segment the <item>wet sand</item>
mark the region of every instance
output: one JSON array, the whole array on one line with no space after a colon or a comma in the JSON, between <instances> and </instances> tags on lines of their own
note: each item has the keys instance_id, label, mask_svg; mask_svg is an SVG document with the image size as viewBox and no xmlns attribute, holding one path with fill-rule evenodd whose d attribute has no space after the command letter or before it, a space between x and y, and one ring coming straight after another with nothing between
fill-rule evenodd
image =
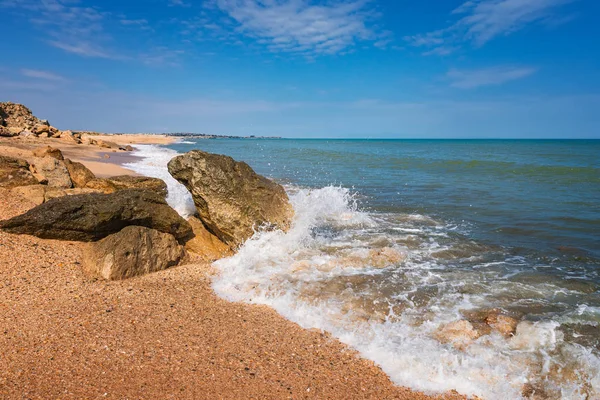
<instances>
[{"instance_id":1,"label":"wet sand","mask_svg":"<svg viewBox=\"0 0 600 400\"><path fill-rule=\"evenodd\" d=\"M211 266L204 264L192 264L120 282L106 282L84 275L81 269L81 244L7 234L0 232L0 399L84 398L91 399L281 399L285 398L354 399L426 399L433 398L394 385L380 369L325 333L306 330L280 316L268 307L227 302L217 297L210 287ZM94 149L84 149L84 145L57 146L68 156L105 173L109 159L95 158ZM0 188L0 219L6 219L24 212L33 206L27 199L17 197ZM17 146L6 146L0 140L0 154L23 152L31 150ZM457 399L463 396L448 394L436 398Z\"/></svg>"}]
</instances>

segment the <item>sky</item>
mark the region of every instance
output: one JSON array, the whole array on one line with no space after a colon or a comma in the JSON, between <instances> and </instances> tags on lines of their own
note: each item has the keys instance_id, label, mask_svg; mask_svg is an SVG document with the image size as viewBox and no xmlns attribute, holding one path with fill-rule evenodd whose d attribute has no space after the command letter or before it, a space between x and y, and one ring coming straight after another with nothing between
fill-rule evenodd
<instances>
[{"instance_id":1,"label":"sky","mask_svg":"<svg viewBox=\"0 0 600 400\"><path fill-rule=\"evenodd\" d=\"M109 0L0 0L0 100L22 103L60 129L93 130L104 132L191 132L213 134L297 137L416 138L600 138L600 1L594 0Z\"/></svg>"}]
</instances>

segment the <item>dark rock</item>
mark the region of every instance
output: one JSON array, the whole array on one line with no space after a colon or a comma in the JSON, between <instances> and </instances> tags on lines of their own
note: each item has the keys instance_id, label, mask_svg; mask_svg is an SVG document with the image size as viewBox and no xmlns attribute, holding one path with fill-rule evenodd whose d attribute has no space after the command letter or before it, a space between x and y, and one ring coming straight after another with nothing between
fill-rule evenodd
<instances>
[{"instance_id":1,"label":"dark rock","mask_svg":"<svg viewBox=\"0 0 600 400\"><path fill-rule=\"evenodd\" d=\"M164 197L167 197L167 184L161 179L142 176L136 176L124 175L122 176L118 176L106 178L106 180L116 187L117 190L130 189L146 189L157 193Z\"/></svg>"},{"instance_id":2,"label":"dark rock","mask_svg":"<svg viewBox=\"0 0 600 400\"><path fill-rule=\"evenodd\" d=\"M172 209L160 195L147 191L127 189L111 194L87 194L68 196L53 199L32 209L24 214L5 221L0 221L0 228L9 233L28 234L42 238L81 241L97 241L130 225L143 226L171 234L178 239L183 239L192 235L192 230L189 224Z\"/></svg>"},{"instance_id":3,"label":"dark rock","mask_svg":"<svg viewBox=\"0 0 600 400\"><path fill-rule=\"evenodd\" d=\"M170 160L168 166L169 172L173 177L186 186L192 195L201 219L208 229L223 241L233 247L238 247L253 235L255 229L268 229L279 228L285 230L289 228L294 211L282 186L256 173L245 162L237 162L230 157L196 150Z\"/></svg>"}]
</instances>

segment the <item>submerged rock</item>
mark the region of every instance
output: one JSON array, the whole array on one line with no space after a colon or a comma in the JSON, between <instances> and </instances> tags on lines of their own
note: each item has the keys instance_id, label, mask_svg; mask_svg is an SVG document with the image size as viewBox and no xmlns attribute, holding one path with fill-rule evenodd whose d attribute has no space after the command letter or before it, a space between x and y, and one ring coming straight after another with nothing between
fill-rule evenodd
<instances>
[{"instance_id":1,"label":"submerged rock","mask_svg":"<svg viewBox=\"0 0 600 400\"><path fill-rule=\"evenodd\" d=\"M480 336L469 321L463 320L459 320L445 325L438 331L436 336L441 343L452 343L455 348L463 349Z\"/></svg>"},{"instance_id":2,"label":"submerged rock","mask_svg":"<svg viewBox=\"0 0 600 400\"><path fill-rule=\"evenodd\" d=\"M505 315L502 310L494 308L494 309L469 310L462 312L470 323L471 322L478 332L482 335L490 334L492 331L496 331L506 337L514 336L519 320L513 316Z\"/></svg>"},{"instance_id":3,"label":"submerged rock","mask_svg":"<svg viewBox=\"0 0 600 400\"><path fill-rule=\"evenodd\" d=\"M120 231L97 242L89 244L85 247L83 260L84 268L89 272L109 280L119 280L163 270L178 264L185 254L184 248L178 244L177 240L172 235L160 232L156 230L138 226L128 226Z\"/></svg>"},{"instance_id":4,"label":"submerged rock","mask_svg":"<svg viewBox=\"0 0 600 400\"><path fill-rule=\"evenodd\" d=\"M30 171L30 166L28 162L24 160L0 155L0 187L8 189L20 186L33 185L38 184L38 181Z\"/></svg>"},{"instance_id":5,"label":"submerged rock","mask_svg":"<svg viewBox=\"0 0 600 400\"><path fill-rule=\"evenodd\" d=\"M87 194L68 196L53 199L32 209L24 214L5 221L0 221L0 228L10 233L21 234L30 234L41 238L80 241L97 241L130 225L142 226L155 229L162 232L171 234L179 240L191 236L192 230L189 224L172 209L160 195L147 191L133 190L129 189L110 194Z\"/></svg>"},{"instance_id":6,"label":"submerged rock","mask_svg":"<svg viewBox=\"0 0 600 400\"><path fill-rule=\"evenodd\" d=\"M239 247L254 234L255 230L261 228L287 230L290 226L294 211L282 186L256 173L245 162L237 162L231 157L195 150L171 160L168 165L169 172L173 177L186 186L192 195L201 220L212 233L232 247Z\"/></svg>"}]
</instances>

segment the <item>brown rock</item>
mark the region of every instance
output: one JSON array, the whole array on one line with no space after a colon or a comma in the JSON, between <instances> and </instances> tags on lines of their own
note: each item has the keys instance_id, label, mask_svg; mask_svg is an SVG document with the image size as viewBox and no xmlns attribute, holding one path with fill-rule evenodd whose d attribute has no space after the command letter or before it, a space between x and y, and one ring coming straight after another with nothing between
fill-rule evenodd
<instances>
[{"instance_id":1,"label":"brown rock","mask_svg":"<svg viewBox=\"0 0 600 400\"><path fill-rule=\"evenodd\" d=\"M118 176L107 178L105 179L114 185L117 190L130 189L146 189L157 193L164 197L167 197L167 184L161 179L142 176L136 176L124 175L122 176Z\"/></svg>"},{"instance_id":2,"label":"brown rock","mask_svg":"<svg viewBox=\"0 0 600 400\"><path fill-rule=\"evenodd\" d=\"M64 161L69 174L75 188L85 188L87 183L96 178L92 171L90 170L81 163L71 161L69 158Z\"/></svg>"},{"instance_id":3,"label":"brown rock","mask_svg":"<svg viewBox=\"0 0 600 400\"><path fill-rule=\"evenodd\" d=\"M370 265L376 268L386 268L392 265L398 264L406 259L406 255L399 251L393 248L389 247L369 250L369 257Z\"/></svg>"},{"instance_id":4,"label":"brown rock","mask_svg":"<svg viewBox=\"0 0 600 400\"><path fill-rule=\"evenodd\" d=\"M166 202L160 195L147 191L127 189L111 194L85 194L60 197L51 200L30 210L26 213L5 221L0 221L0 228L10 233L21 234L27 234L48 239L83 241L97 241L130 225L143 226L171 234L179 240L192 236L192 230L188 222L179 216Z\"/></svg>"},{"instance_id":5,"label":"brown rock","mask_svg":"<svg viewBox=\"0 0 600 400\"><path fill-rule=\"evenodd\" d=\"M463 349L480 336L471 323L465 320L461 320L452 322L442 327L437 333L438 340L443 343L452 343L457 349Z\"/></svg>"},{"instance_id":6,"label":"brown rock","mask_svg":"<svg viewBox=\"0 0 600 400\"><path fill-rule=\"evenodd\" d=\"M55 158L49 157L35 157L33 163L32 168L32 172L40 175L48 181L48 185L52 187L67 188L72 188L72 182L64 162Z\"/></svg>"},{"instance_id":7,"label":"brown rock","mask_svg":"<svg viewBox=\"0 0 600 400\"><path fill-rule=\"evenodd\" d=\"M176 265L184 257L185 252L172 235L160 232L156 230L137 226L129 226L118 232L103 239L98 242L87 245L84 251L84 268L89 272L108 280L119 280L163 270Z\"/></svg>"},{"instance_id":8,"label":"brown rock","mask_svg":"<svg viewBox=\"0 0 600 400\"><path fill-rule=\"evenodd\" d=\"M80 138L75 134L71 131L67 130L68 131L62 131L59 136L61 140L78 144L82 143Z\"/></svg>"},{"instance_id":9,"label":"brown rock","mask_svg":"<svg viewBox=\"0 0 600 400\"><path fill-rule=\"evenodd\" d=\"M469 310L462 312L470 323L471 322L478 332L482 335L490 334L493 330L497 331L503 335L509 337L514 335L519 321L517 318L511 316L505 315L505 311L496 308L492 309Z\"/></svg>"},{"instance_id":10,"label":"brown rock","mask_svg":"<svg viewBox=\"0 0 600 400\"><path fill-rule=\"evenodd\" d=\"M189 252L198 255L202 260L210 262L233 255L233 252L229 246L224 243L217 237L208 231L202 222L198 219L194 217L190 217L188 220L192 228L194 236L193 238L185 243L185 249Z\"/></svg>"},{"instance_id":11,"label":"brown rock","mask_svg":"<svg viewBox=\"0 0 600 400\"><path fill-rule=\"evenodd\" d=\"M11 190L11 193L29 200L36 205L42 205L45 201L45 195L47 187L46 185L32 185L16 187Z\"/></svg>"},{"instance_id":12,"label":"brown rock","mask_svg":"<svg viewBox=\"0 0 600 400\"><path fill-rule=\"evenodd\" d=\"M37 149L32 152L35 158L36 157L41 157L39 158L47 157L51 157L61 161L65 160L64 159L64 157L62 153L59 149L54 148L50 146L45 146L47 147L39 148Z\"/></svg>"},{"instance_id":13,"label":"brown rock","mask_svg":"<svg viewBox=\"0 0 600 400\"><path fill-rule=\"evenodd\" d=\"M245 162L237 162L230 157L195 150L171 160L168 165L169 172L176 179L185 185L192 195L201 220L207 228L224 242L233 247L240 246L253 235L255 229L269 229L278 228L286 230L290 227L293 210L283 187L272 181L255 173Z\"/></svg>"},{"instance_id":14,"label":"brown rock","mask_svg":"<svg viewBox=\"0 0 600 400\"><path fill-rule=\"evenodd\" d=\"M0 125L0 137L11 137L19 135L17 134L19 133L15 134L13 133L11 128L5 127Z\"/></svg>"},{"instance_id":15,"label":"brown rock","mask_svg":"<svg viewBox=\"0 0 600 400\"><path fill-rule=\"evenodd\" d=\"M40 135L45 134L47 135L50 131L49 126L44 124L38 124L33 127L32 132L36 135Z\"/></svg>"},{"instance_id":16,"label":"brown rock","mask_svg":"<svg viewBox=\"0 0 600 400\"><path fill-rule=\"evenodd\" d=\"M42 124L42 121L34 116L33 115L30 109L29 109L23 105L10 102L0 102L0 116L4 120L3 125L7 127L15 127L23 130L30 129L39 124Z\"/></svg>"},{"instance_id":17,"label":"brown rock","mask_svg":"<svg viewBox=\"0 0 600 400\"><path fill-rule=\"evenodd\" d=\"M49 136L54 137L60 136L60 132L57 128L50 126L49 129Z\"/></svg>"},{"instance_id":18,"label":"brown rock","mask_svg":"<svg viewBox=\"0 0 600 400\"><path fill-rule=\"evenodd\" d=\"M93 139L90 141L92 145L93 144L98 146L102 148L113 149L119 149L120 146L116 143L104 140L97 139Z\"/></svg>"},{"instance_id":19,"label":"brown rock","mask_svg":"<svg viewBox=\"0 0 600 400\"><path fill-rule=\"evenodd\" d=\"M29 170L30 166L28 162L24 160L0 155L0 187L8 189L20 186L34 185L38 184L38 181Z\"/></svg>"},{"instance_id":20,"label":"brown rock","mask_svg":"<svg viewBox=\"0 0 600 400\"><path fill-rule=\"evenodd\" d=\"M117 187L111 182L105 178L96 178L91 180L86 183L85 188L94 189L106 194L114 193L117 191Z\"/></svg>"}]
</instances>

